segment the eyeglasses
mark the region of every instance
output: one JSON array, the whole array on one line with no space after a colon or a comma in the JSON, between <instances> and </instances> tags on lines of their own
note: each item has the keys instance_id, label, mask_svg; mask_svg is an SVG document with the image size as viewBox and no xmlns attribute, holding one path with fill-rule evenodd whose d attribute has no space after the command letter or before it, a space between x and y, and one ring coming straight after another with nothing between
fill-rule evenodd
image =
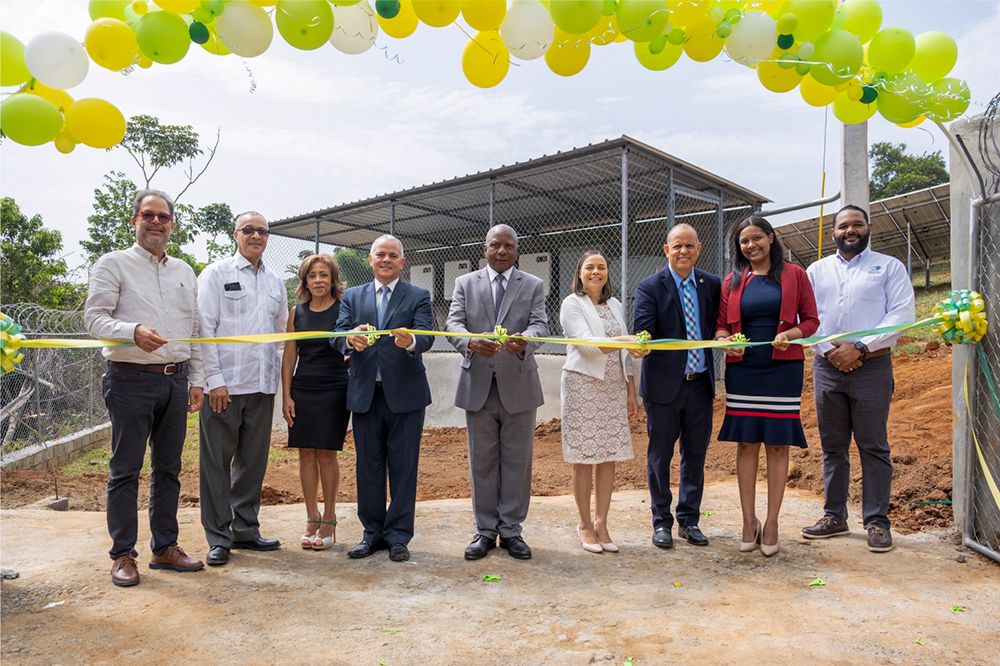
<instances>
[{"instance_id":1,"label":"eyeglasses","mask_svg":"<svg viewBox=\"0 0 1000 666\"><path fill-rule=\"evenodd\" d=\"M243 227L236 230L246 236L253 236L251 235L256 234L263 238L267 238L270 233L268 229L255 227Z\"/></svg>"},{"instance_id":2,"label":"eyeglasses","mask_svg":"<svg viewBox=\"0 0 1000 666\"><path fill-rule=\"evenodd\" d=\"M170 223L173 219L172 215L165 213L156 213L149 211L142 211L138 214L142 221L148 223L158 220L162 224Z\"/></svg>"}]
</instances>

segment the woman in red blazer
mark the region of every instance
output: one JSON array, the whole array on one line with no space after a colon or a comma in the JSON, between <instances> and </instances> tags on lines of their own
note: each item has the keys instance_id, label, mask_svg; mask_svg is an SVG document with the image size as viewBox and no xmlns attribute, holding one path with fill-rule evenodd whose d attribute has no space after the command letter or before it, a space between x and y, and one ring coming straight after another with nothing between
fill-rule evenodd
<instances>
[{"instance_id":1,"label":"woman in red blazer","mask_svg":"<svg viewBox=\"0 0 1000 666\"><path fill-rule=\"evenodd\" d=\"M743 520L740 550L746 553L760 548L765 557L778 553L778 517L787 479L790 446L806 447L806 442L800 419L804 353L802 345L789 345L790 341L813 335L819 326L814 294L805 271L798 266L784 262L782 247L774 229L765 218L753 216L739 223L732 234L733 267L723 284L715 339L730 339L735 333L743 333L753 342L770 341L771 345L726 351L726 411L718 440L737 442L736 466ZM760 444L765 444L767 463L767 517L762 525L757 517L754 506Z\"/></svg>"}]
</instances>

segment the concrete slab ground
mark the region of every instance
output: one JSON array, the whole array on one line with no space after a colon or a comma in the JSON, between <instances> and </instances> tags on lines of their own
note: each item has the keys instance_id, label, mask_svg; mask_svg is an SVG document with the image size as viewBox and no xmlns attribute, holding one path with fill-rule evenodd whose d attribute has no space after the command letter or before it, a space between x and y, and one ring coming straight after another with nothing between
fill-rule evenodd
<instances>
[{"instance_id":1,"label":"concrete slab ground","mask_svg":"<svg viewBox=\"0 0 1000 666\"><path fill-rule=\"evenodd\" d=\"M819 517L822 506L815 496L789 491L782 515L780 554L772 558L737 552L739 513L734 480L707 487L702 526L712 545L699 549L682 542L667 552L651 546L646 493L638 491L616 493L609 527L623 552L594 555L581 550L577 538L571 497L535 498L524 533L535 559L517 562L498 549L479 562L464 562L462 552L473 531L468 499L420 502L410 563L392 563L383 551L366 560L350 561L344 553L361 536L353 505L339 506L338 545L326 552L302 551L296 543L305 513L300 505L268 506L261 511L264 534L282 538L284 549L268 553L235 551L228 566L187 574L148 570L148 528L141 527L140 587L119 590L110 584L104 514L31 510L2 511L2 568L18 570L20 578L2 582L2 657L5 663L155 663L514 664L610 664L723 663L997 663L1000 629L1000 565L954 546L947 534L895 535L897 548L889 554L869 554L860 526L848 537L812 543L798 538L798 529ZM196 508L181 510L181 545L199 557L206 551ZM482 580L486 574L502 577L494 583ZM826 585L808 586L817 577Z\"/></svg>"}]
</instances>

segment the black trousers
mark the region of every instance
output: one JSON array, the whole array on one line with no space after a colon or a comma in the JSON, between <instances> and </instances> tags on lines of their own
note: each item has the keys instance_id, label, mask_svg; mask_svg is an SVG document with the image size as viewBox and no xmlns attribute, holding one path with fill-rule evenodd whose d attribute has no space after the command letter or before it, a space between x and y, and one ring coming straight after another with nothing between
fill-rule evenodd
<instances>
[{"instance_id":1,"label":"black trousers","mask_svg":"<svg viewBox=\"0 0 1000 666\"><path fill-rule=\"evenodd\" d=\"M679 438L681 455L678 500L676 511L677 523L686 528L698 524L704 485L704 464L711 436L713 413L713 392L708 372L699 378L683 382L675 399L669 404L646 402L648 443L647 471L653 527L670 529L674 521L671 511L670 469L675 443Z\"/></svg>"},{"instance_id":2,"label":"black trousers","mask_svg":"<svg viewBox=\"0 0 1000 666\"><path fill-rule=\"evenodd\" d=\"M171 376L138 371L110 364L103 378L103 394L112 422L112 450L107 491L107 524L113 544L109 553L113 559L123 555L137 556L135 549L138 527L137 504L139 480L148 440L151 453L150 495L148 510L151 534L151 549L156 554L177 543L178 530L177 511L180 488L179 475L185 434L188 397L187 368Z\"/></svg>"},{"instance_id":3,"label":"black trousers","mask_svg":"<svg viewBox=\"0 0 1000 666\"><path fill-rule=\"evenodd\" d=\"M363 539L371 544L408 544L414 534L414 525L419 447L425 413L424 409L401 413L391 411L386 403L381 387L376 387L369 411L352 415L356 452L356 470L358 505L358 515L364 529ZM387 477L391 498L387 508L386 485Z\"/></svg>"}]
</instances>

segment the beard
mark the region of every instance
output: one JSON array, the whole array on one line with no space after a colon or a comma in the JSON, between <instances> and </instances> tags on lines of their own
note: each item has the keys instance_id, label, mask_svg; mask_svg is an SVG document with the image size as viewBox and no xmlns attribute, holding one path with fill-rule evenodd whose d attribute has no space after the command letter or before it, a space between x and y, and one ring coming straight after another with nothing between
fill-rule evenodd
<instances>
[{"instance_id":1,"label":"beard","mask_svg":"<svg viewBox=\"0 0 1000 666\"><path fill-rule=\"evenodd\" d=\"M847 237L843 236L835 238L835 243L839 251L844 254L852 255L856 255L865 250L868 246L870 238L870 230L859 236L858 240L852 243L848 242Z\"/></svg>"}]
</instances>

